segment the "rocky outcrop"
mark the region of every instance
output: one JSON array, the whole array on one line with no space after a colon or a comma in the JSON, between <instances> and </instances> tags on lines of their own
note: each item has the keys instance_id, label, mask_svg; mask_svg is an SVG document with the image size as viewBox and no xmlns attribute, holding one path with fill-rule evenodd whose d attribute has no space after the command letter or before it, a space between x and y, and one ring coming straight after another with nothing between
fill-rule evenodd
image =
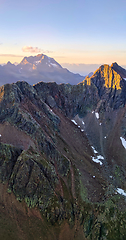
<instances>
[{"instance_id":1,"label":"rocky outcrop","mask_svg":"<svg viewBox=\"0 0 126 240\"><path fill-rule=\"evenodd\" d=\"M7 144L4 144L0 143L0 180L5 183L5 182L9 181L10 178L13 172L14 167L18 157L21 153L22 150L14 147Z\"/></svg>"}]
</instances>

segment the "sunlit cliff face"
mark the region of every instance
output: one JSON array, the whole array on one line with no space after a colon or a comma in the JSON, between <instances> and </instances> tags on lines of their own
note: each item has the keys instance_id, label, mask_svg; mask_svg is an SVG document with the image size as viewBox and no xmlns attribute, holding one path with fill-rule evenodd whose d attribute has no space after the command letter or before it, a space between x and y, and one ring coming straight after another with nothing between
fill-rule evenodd
<instances>
[{"instance_id":1,"label":"sunlit cliff face","mask_svg":"<svg viewBox=\"0 0 126 240\"><path fill-rule=\"evenodd\" d=\"M25 59L23 62L24 66L26 64L29 64L29 62Z\"/></svg>"},{"instance_id":2,"label":"sunlit cliff face","mask_svg":"<svg viewBox=\"0 0 126 240\"><path fill-rule=\"evenodd\" d=\"M0 87L0 103L2 101L4 94L4 86Z\"/></svg>"},{"instance_id":3,"label":"sunlit cliff face","mask_svg":"<svg viewBox=\"0 0 126 240\"><path fill-rule=\"evenodd\" d=\"M86 80L88 86L89 85L90 87L91 83L91 79L88 75L83 82L83 85L85 80Z\"/></svg>"},{"instance_id":4,"label":"sunlit cliff face","mask_svg":"<svg viewBox=\"0 0 126 240\"><path fill-rule=\"evenodd\" d=\"M111 67L108 66L110 65L104 65L104 67L105 68L101 69L101 77L103 77L105 81L105 87L109 88L113 87L111 88L115 88L115 86L117 90L121 89L120 84L121 79L122 79L118 73L114 71Z\"/></svg>"},{"instance_id":5,"label":"sunlit cliff face","mask_svg":"<svg viewBox=\"0 0 126 240\"><path fill-rule=\"evenodd\" d=\"M83 84L86 80L87 84L87 85L91 85L91 82L94 77L96 77L100 80L104 80L105 84L104 82L104 86L107 88L111 88L115 89L116 88L117 90L121 89L120 85L120 81L122 80L121 76L108 65L102 65L93 75L93 76L89 78L88 75L83 82Z\"/></svg>"},{"instance_id":6,"label":"sunlit cliff face","mask_svg":"<svg viewBox=\"0 0 126 240\"><path fill-rule=\"evenodd\" d=\"M36 68L35 64L34 63L32 69L35 70Z\"/></svg>"}]
</instances>

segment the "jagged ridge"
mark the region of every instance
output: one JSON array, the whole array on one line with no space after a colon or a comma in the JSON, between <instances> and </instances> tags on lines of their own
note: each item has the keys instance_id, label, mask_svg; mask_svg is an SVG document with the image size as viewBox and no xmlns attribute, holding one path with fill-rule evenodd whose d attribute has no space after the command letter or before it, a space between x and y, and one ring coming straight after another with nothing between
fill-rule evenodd
<instances>
[{"instance_id":1,"label":"jagged ridge","mask_svg":"<svg viewBox=\"0 0 126 240\"><path fill-rule=\"evenodd\" d=\"M45 83L41 82L33 86L25 82L18 82L14 84L2 86L0 90L0 138L2 151L0 152L1 164L1 181L7 183L8 191L15 195L18 200L26 203L26 209L36 207L41 211L42 223L42 227L48 220L47 227L50 224L61 224L67 222L67 233L72 229L71 233L73 239L92 239L92 233L95 238L114 239L118 239L125 234L125 203L124 199L116 191L117 187L121 188L125 190L125 165L126 155L125 150L121 143L120 137L125 138L125 81L113 70L109 66L105 65L99 68L92 77L75 86L68 84ZM102 164L91 161L100 155L104 156L100 160ZM62 237L69 238L69 233L67 236L57 233L57 240ZM121 221L122 229L118 228ZM14 134L9 138L10 132ZM44 239L44 234L39 235ZM76 126L71 120L75 120ZM110 227L113 223L113 229ZM52 239L50 235L48 239Z\"/></svg>"}]
</instances>

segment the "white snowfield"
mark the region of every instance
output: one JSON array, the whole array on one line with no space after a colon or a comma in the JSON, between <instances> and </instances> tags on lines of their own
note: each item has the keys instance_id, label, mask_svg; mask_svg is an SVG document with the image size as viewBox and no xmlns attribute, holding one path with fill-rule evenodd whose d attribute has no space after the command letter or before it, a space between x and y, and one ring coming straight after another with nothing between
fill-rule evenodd
<instances>
[{"instance_id":1,"label":"white snowfield","mask_svg":"<svg viewBox=\"0 0 126 240\"><path fill-rule=\"evenodd\" d=\"M124 148L126 149L126 140L122 137L120 137L120 139Z\"/></svg>"},{"instance_id":2,"label":"white snowfield","mask_svg":"<svg viewBox=\"0 0 126 240\"><path fill-rule=\"evenodd\" d=\"M117 190L116 191L120 194L124 196L126 196L126 192L122 189L121 188L117 188Z\"/></svg>"},{"instance_id":3,"label":"white snowfield","mask_svg":"<svg viewBox=\"0 0 126 240\"><path fill-rule=\"evenodd\" d=\"M95 115L98 120L99 118L99 113L97 112L95 112Z\"/></svg>"}]
</instances>

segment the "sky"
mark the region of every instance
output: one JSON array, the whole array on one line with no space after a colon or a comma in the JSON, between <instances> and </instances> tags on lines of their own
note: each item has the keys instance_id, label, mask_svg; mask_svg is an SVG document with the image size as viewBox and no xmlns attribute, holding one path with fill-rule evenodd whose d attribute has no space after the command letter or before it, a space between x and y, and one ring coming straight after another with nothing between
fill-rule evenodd
<instances>
[{"instance_id":1,"label":"sky","mask_svg":"<svg viewBox=\"0 0 126 240\"><path fill-rule=\"evenodd\" d=\"M81 73L85 71L86 67L90 70L94 71L96 66L106 63L107 64L111 64L112 62L116 62L122 66L126 66L126 0L49 0L24 0L20 1L14 0L0 0L0 64L6 63L7 61L16 62L20 62L24 56L36 55L42 53L50 57L52 57L64 67L68 67L68 69Z\"/></svg>"}]
</instances>

